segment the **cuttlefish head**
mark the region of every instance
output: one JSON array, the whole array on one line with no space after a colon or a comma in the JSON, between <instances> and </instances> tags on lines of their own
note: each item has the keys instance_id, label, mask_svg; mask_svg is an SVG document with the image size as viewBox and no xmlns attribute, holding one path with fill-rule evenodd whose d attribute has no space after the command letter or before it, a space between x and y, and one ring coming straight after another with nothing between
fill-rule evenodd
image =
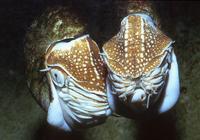
<instances>
[{"instance_id":1,"label":"cuttlefish head","mask_svg":"<svg viewBox=\"0 0 200 140\"><path fill-rule=\"evenodd\" d=\"M46 68L41 71L46 71L52 94L52 100L49 107L48 112L48 117L47 119L50 124L68 131L70 131L73 129L77 129L94 125L105 120L106 116L110 115L111 111L109 106L107 97L106 92L105 82L106 78L106 69L99 55L99 50L96 43L88 36L90 35L85 35L80 37L63 40L53 43L50 45L46 52L45 59L45 64Z\"/></svg>"},{"instance_id":2,"label":"cuttlefish head","mask_svg":"<svg viewBox=\"0 0 200 140\"><path fill-rule=\"evenodd\" d=\"M171 44L174 42L168 37L160 30L157 27L154 23L151 17L147 15L138 13L129 15L122 20L120 30L117 35L116 35L103 45L103 53L102 55L106 64L108 68L108 78L110 82L110 91L118 97L120 101L133 109L137 110L146 110L149 108L158 100L168 81L168 73L170 69L171 60L171 56L173 51Z\"/></svg>"}]
</instances>

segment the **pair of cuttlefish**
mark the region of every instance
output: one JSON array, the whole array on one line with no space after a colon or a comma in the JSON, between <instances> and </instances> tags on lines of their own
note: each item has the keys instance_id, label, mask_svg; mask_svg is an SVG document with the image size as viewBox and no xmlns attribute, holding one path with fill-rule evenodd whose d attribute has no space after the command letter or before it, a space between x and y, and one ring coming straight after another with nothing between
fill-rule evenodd
<instances>
[{"instance_id":1,"label":"pair of cuttlefish","mask_svg":"<svg viewBox=\"0 0 200 140\"><path fill-rule=\"evenodd\" d=\"M94 40L91 39L89 35L85 35L64 40L60 40L51 44L48 48L45 55L45 69L41 70L47 73L48 81L50 85L53 99L49 106L47 119L50 124L65 130L70 131L96 125L102 122L110 115L114 112L119 113L127 109L127 114L143 114L140 112L147 112L150 110L154 110L159 114L167 111L173 107L177 101L179 96L179 75L177 62L172 45L173 41L162 32L158 28L154 23L151 17L145 14L141 14L131 14L124 18L121 23L121 27L119 32L107 42L103 45L101 53ZM121 111L117 110L121 107Z\"/></svg>"}]
</instances>

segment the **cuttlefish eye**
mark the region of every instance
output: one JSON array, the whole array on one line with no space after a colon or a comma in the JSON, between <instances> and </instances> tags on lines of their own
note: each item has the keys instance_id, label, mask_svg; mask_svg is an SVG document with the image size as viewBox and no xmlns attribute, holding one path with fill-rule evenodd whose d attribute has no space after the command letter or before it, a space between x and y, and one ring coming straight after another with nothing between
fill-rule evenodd
<instances>
[{"instance_id":1,"label":"cuttlefish eye","mask_svg":"<svg viewBox=\"0 0 200 140\"><path fill-rule=\"evenodd\" d=\"M59 87L63 87L64 85L64 77L63 73L59 70L55 69L51 69L50 72L51 77L55 85L57 85Z\"/></svg>"}]
</instances>

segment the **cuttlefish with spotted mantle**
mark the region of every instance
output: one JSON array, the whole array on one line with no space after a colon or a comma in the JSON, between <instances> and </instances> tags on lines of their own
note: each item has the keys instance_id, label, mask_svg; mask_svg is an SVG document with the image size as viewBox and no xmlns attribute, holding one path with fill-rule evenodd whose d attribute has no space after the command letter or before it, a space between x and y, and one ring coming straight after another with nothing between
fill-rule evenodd
<instances>
[{"instance_id":1,"label":"cuttlefish with spotted mantle","mask_svg":"<svg viewBox=\"0 0 200 140\"><path fill-rule=\"evenodd\" d=\"M107 85L109 90L108 91L115 95L120 102L125 105L129 107L134 111L138 112L143 111L150 110L155 103L159 102L157 110L160 113L167 111L174 106L178 99L179 95L179 75L177 61L172 47L173 41L162 32L158 28L154 23L151 17L145 14L141 13L131 14L124 18L121 23L121 28L118 34L105 43L103 47L103 51L102 56L108 68L108 81Z\"/></svg>"},{"instance_id":2,"label":"cuttlefish with spotted mantle","mask_svg":"<svg viewBox=\"0 0 200 140\"><path fill-rule=\"evenodd\" d=\"M104 121L106 117L111 114L111 110L109 106L108 100L108 96L106 94L106 88L105 84L106 76L106 69L104 64L99 55L99 50L96 43L87 35L82 35L84 36L59 41L51 44L49 48L47 49L45 57L45 69L41 70L47 72L48 79L51 89L53 99L49 106L47 119L49 123L55 126L68 131L80 129L98 124ZM111 97L109 99L111 102Z\"/></svg>"}]
</instances>

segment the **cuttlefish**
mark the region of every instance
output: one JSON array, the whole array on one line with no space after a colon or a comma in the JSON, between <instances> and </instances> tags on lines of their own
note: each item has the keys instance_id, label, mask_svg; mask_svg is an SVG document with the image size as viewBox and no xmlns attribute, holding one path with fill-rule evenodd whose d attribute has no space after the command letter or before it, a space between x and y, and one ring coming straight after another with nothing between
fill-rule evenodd
<instances>
[{"instance_id":1,"label":"cuttlefish","mask_svg":"<svg viewBox=\"0 0 200 140\"><path fill-rule=\"evenodd\" d=\"M179 78L178 67L175 53L172 45L174 41L163 33L155 24L151 17L145 14L141 13L131 14L125 17L121 22L121 27L119 32L107 42L103 46L103 52L101 54L107 66L108 72L107 80L108 79L107 87L109 88L108 92L110 92L119 99L119 101L136 111L141 110L147 110L153 106L157 102L159 102L158 108L158 112L162 113L167 111L174 106L178 99L179 95Z\"/></svg>"}]
</instances>

